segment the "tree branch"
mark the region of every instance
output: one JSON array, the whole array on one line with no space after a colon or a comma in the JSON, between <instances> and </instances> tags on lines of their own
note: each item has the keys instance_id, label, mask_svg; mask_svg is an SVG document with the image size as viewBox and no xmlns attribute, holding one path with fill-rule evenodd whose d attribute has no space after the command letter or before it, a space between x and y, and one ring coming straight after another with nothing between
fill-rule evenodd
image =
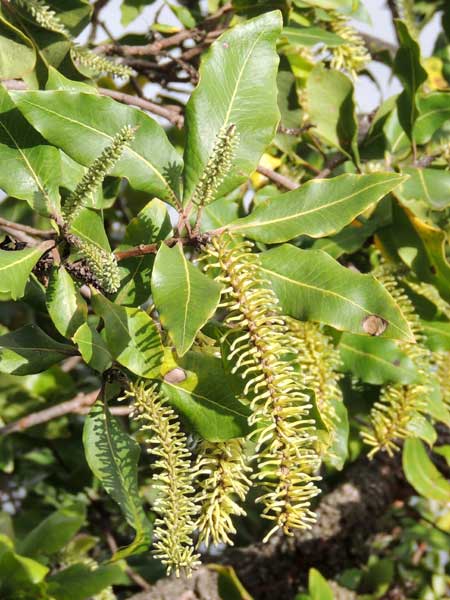
<instances>
[{"instance_id":1,"label":"tree branch","mask_svg":"<svg viewBox=\"0 0 450 600\"><path fill-rule=\"evenodd\" d=\"M261 166L257 166L257 172L266 177L276 184L278 186L285 188L289 190L294 190L299 188L300 186L299 184L284 176L268 168Z\"/></svg>"},{"instance_id":2,"label":"tree branch","mask_svg":"<svg viewBox=\"0 0 450 600\"><path fill-rule=\"evenodd\" d=\"M45 238L49 238L56 237L57 234L55 230L52 229L48 230L40 230L30 226L13 222L3 218L0 218L0 228L8 227L10 229L14 229L21 232L34 236Z\"/></svg>"},{"instance_id":3,"label":"tree branch","mask_svg":"<svg viewBox=\"0 0 450 600\"><path fill-rule=\"evenodd\" d=\"M74 398L43 410L32 413L15 421L13 421L0 428L0 435L6 435L17 432L23 431L34 426L42 424L51 420L65 415L71 413L76 413L87 407L91 406L95 401L100 391L98 389L86 394L82 393L77 394Z\"/></svg>"}]
</instances>

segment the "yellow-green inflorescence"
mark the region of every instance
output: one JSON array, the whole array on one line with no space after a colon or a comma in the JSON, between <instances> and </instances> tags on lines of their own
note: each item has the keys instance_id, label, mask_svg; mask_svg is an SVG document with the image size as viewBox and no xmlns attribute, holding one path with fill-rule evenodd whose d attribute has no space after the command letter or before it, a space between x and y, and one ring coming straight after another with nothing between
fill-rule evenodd
<instances>
[{"instance_id":1,"label":"yellow-green inflorescence","mask_svg":"<svg viewBox=\"0 0 450 600\"><path fill-rule=\"evenodd\" d=\"M14 3L28 12L38 25L53 32L61 34L69 38L69 33L64 25L58 17L54 10L47 5L43 0L13 0Z\"/></svg>"},{"instance_id":2,"label":"yellow-green inflorescence","mask_svg":"<svg viewBox=\"0 0 450 600\"><path fill-rule=\"evenodd\" d=\"M301 371L305 385L314 391L317 407L321 418L329 433L329 445L333 442L338 418L335 409L334 401L342 401L342 392L338 383L342 375L338 371L341 362L339 353L328 336L323 332L317 323L309 322L301 322L288 317L287 322L291 336L291 343L294 350L294 357L293 362Z\"/></svg>"},{"instance_id":3,"label":"yellow-green inflorescence","mask_svg":"<svg viewBox=\"0 0 450 600\"><path fill-rule=\"evenodd\" d=\"M199 534L198 543L213 544L225 543L229 545L233 544L231 536L237 533L231 517L245 515L246 513L239 503L244 501L251 483L248 476L251 470L246 463L245 452L245 439L237 438L221 442L212 442L204 441L199 445L197 460L195 467L199 490L198 497L201 508L197 524Z\"/></svg>"},{"instance_id":4,"label":"yellow-green inflorescence","mask_svg":"<svg viewBox=\"0 0 450 600\"><path fill-rule=\"evenodd\" d=\"M80 238L77 236L70 235L68 239L73 246L77 248L88 266L98 285L101 289L108 293L114 293L120 288L120 275L116 258L113 253L109 252L97 245Z\"/></svg>"},{"instance_id":5,"label":"yellow-green inflorescence","mask_svg":"<svg viewBox=\"0 0 450 600\"><path fill-rule=\"evenodd\" d=\"M112 139L111 144L106 147L97 159L92 163L76 188L66 199L62 207L62 217L66 231L70 229L72 223L111 170L119 159L125 147L134 139L135 129L129 126L124 126ZM115 255L93 243L73 235L67 235L68 241L79 250L101 288L107 292L114 293L120 288L120 275Z\"/></svg>"},{"instance_id":6,"label":"yellow-green inflorescence","mask_svg":"<svg viewBox=\"0 0 450 600\"><path fill-rule=\"evenodd\" d=\"M426 412L428 395L432 392L429 377L431 362L431 353L425 346L419 318L410 299L403 290L394 268L387 265L381 265L373 273L395 300L406 318L415 337L416 343L399 342L399 347L415 364L419 378L419 382L405 385L401 384L389 384L384 386L381 391L379 400L374 404L370 413L370 425L361 435L365 443L372 447L368 456L372 456L381 449L391 455L400 448L397 442L415 434L408 429L415 418Z\"/></svg>"},{"instance_id":7,"label":"yellow-green inflorescence","mask_svg":"<svg viewBox=\"0 0 450 600\"><path fill-rule=\"evenodd\" d=\"M314 421L310 417L311 404L300 373L294 369L287 358L290 348L289 328L280 310L277 299L268 282L263 279L257 257L250 242L236 239L226 232L212 239L208 254L212 257L210 267L220 268L218 279L225 284L223 306L229 309L225 321L234 335L228 354L228 360L234 364L233 371L239 372L245 381L244 396L249 403L251 411L249 423L253 428L251 436L255 443L255 456L258 471L253 475L265 491L256 501L264 505L262 516L273 521L274 526L267 535L266 540L278 529L289 535L296 529L309 528L314 519L314 513L310 510L311 499L320 492L315 483L319 478L316 474L320 464L320 459L315 449Z\"/></svg>"},{"instance_id":8,"label":"yellow-green inflorescence","mask_svg":"<svg viewBox=\"0 0 450 600\"><path fill-rule=\"evenodd\" d=\"M222 128L217 135L213 148L199 181L194 190L191 201L195 206L206 206L213 200L220 185L231 168L233 159L239 139L235 124L230 125Z\"/></svg>"},{"instance_id":9,"label":"yellow-green inflorescence","mask_svg":"<svg viewBox=\"0 0 450 600\"><path fill-rule=\"evenodd\" d=\"M98 54L85 47L74 45L71 49L71 55L73 60L81 66L89 69L98 74L105 73L113 76L124 77L129 77L133 75L133 70L126 65L114 62L106 57Z\"/></svg>"},{"instance_id":10,"label":"yellow-green inflorescence","mask_svg":"<svg viewBox=\"0 0 450 600\"><path fill-rule=\"evenodd\" d=\"M129 126L125 126L112 138L111 142L94 161L90 166L75 190L66 198L62 208L63 217L66 225L69 225L76 217L92 195L98 188L122 155L124 148L131 143L135 135L136 129Z\"/></svg>"},{"instance_id":11,"label":"yellow-green inflorescence","mask_svg":"<svg viewBox=\"0 0 450 600\"><path fill-rule=\"evenodd\" d=\"M199 555L195 553L193 539L198 513L198 509L194 496L194 473L191 462L191 454L188 449L186 436L182 431L177 416L161 394L156 384L140 383L132 386L127 395L133 398L134 416L144 434L148 434L145 440L149 453L156 459L153 465L156 477L154 484L158 492L153 508L157 516L154 531L155 540L154 553L167 568L168 575L173 569L178 576L182 570L188 574L198 565Z\"/></svg>"},{"instance_id":12,"label":"yellow-green inflorescence","mask_svg":"<svg viewBox=\"0 0 450 600\"><path fill-rule=\"evenodd\" d=\"M343 69L352 75L353 79L357 77L357 73L364 69L370 61L371 57L360 34L349 23L348 17L335 11L329 11L331 17L330 26L332 31L344 39L346 43L331 48L332 55L331 66L335 69Z\"/></svg>"}]
</instances>

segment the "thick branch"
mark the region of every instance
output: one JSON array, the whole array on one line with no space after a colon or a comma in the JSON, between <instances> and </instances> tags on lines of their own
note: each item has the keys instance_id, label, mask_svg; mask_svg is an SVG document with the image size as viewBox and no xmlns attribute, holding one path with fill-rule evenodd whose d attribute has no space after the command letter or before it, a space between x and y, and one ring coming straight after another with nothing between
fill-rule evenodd
<instances>
[{"instance_id":1,"label":"thick branch","mask_svg":"<svg viewBox=\"0 0 450 600\"><path fill-rule=\"evenodd\" d=\"M49 238L54 237L57 235L55 230L40 230L30 226L13 222L3 218L0 218L0 227L2 228L6 227L20 231L30 235L45 238Z\"/></svg>"}]
</instances>

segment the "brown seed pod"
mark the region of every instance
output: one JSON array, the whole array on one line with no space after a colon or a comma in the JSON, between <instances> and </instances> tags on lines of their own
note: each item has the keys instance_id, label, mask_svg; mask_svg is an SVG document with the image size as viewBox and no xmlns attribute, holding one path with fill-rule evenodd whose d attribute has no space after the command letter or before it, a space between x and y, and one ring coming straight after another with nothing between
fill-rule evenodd
<instances>
[{"instance_id":1,"label":"brown seed pod","mask_svg":"<svg viewBox=\"0 0 450 600\"><path fill-rule=\"evenodd\" d=\"M384 333L389 323L381 317L374 315L369 315L363 319L362 325L364 332L372 336L379 336Z\"/></svg>"}]
</instances>

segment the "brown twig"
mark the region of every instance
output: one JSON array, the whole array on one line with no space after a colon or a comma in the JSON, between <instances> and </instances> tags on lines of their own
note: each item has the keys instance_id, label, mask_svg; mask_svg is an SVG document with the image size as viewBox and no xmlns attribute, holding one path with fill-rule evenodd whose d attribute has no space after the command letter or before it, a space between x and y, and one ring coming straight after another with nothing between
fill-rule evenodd
<instances>
[{"instance_id":1,"label":"brown twig","mask_svg":"<svg viewBox=\"0 0 450 600\"><path fill-rule=\"evenodd\" d=\"M159 248L160 244L156 243L150 244L141 244L135 247L125 250L115 252L115 256L118 262L129 258L141 256L149 254L156 254ZM168 247L172 247L179 243L186 245L194 244L196 240L188 238L173 237L163 241Z\"/></svg>"},{"instance_id":2,"label":"brown twig","mask_svg":"<svg viewBox=\"0 0 450 600\"><path fill-rule=\"evenodd\" d=\"M142 576L129 566L128 565L125 569L126 574L129 576L131 580L139 586L142 590L147 591L151 590L151 586ZM112 553L114 554L118 551L118 546L111 532L108 529L105 533L105 537L108 545Z\"/></svg>"},{"instance_id":3,"label":"brown twig","mask_svg":"<svg viewBox=\"0 0 450 600\"><path fill-rule=\"evenodd\" d=\"M17 230L30 235L39 237L44 238L48 238L55 237L57 234L55 230L40 230L30 226L13 222L3 218L0 218L0 227L2 228L6 227Z\"/></svg>"},{"instance_id":4,"label":"brown twig","mask_svg":"<svg viewBox=\"0 0 450 600\"><path fill-rule=\"evenodd\" d=\"M257 172L266 177L279 186L289 190L294 190L299 188L300 186L299 184L284 176L272 170L262 166L257 166Z\"/></svg>"},{"instance_id":5,"label":"brown twig","mask_svg":"<svg viewBox=\"0 0 450 600\"><path fill-rule=\"evenodd\" d=\"M7 435L16 432L20 432L35 426L42 424L70 413L77 413L84 408L92 405L98 396L100 390L98 389L88 393L79 393L72 399L42 410L30 414L15 421L13 421L0 428L0 435Z\"/></svg>"},{"instance_id":6,"label":"brown twig","mask_svg":"<svg viewBox=\"0 0 450 600\"><path fill-rule=\"evenodd\" d=\"M168 107L160 105L143 98L115 90L99 87L98 90L101 95L110 97L122 103L140 108L144 110L160 116L166 119L171 123L179 128L183 126L183 117L180 113L180 108L177 106ZM15 80L3 80L2 83L8 90L26 90L27 86L23 81Z\"/></svg>"},{"instance_id":7,"label":"brown twig","mask_svg":"<svg viewBox=\"0 0 450 600\"><path fill-rule=\"evenodd\" d=\"M129 105L138 107L144 110L163 117L178 128L181 128L183 124L183 117L180 113L180 108L174 106L170 108L157 104L146 99L128 94L120 91L112 90L105 88L98 88L100 94L110 97L122 103Z\"/></svg>"},{"instance_id":8,"label":"brown twig","mask_svg":"<svg viewBox=\"0 0 450 600\"><path fill-rule=\"evenodd\" d=\"M347 156L339 154L332 156L327 162L324 168L317 174L315 178L319 179L328 177L332 172L336 168L347 160L348 158Z\"/></svg>"}]
</instances>

